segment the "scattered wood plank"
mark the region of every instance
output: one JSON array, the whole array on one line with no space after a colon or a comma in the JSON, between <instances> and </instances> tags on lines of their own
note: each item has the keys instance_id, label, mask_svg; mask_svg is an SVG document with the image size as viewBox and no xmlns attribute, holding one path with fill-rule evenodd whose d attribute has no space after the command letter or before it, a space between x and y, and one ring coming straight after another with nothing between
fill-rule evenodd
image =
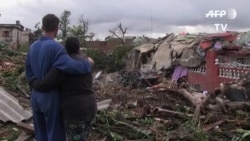
<instances>
[{"instance_id":1,"label":"scattered wood plank","mask_svg":"<svg viewBox=\"0 0 250 141\"><path fill-rule=\"evenodd\" d=\"M34 133L34 127L25 123L20 122L16 124L17 126L18 127L29 132L30 133Z\"/></svg>"}]
</instances>

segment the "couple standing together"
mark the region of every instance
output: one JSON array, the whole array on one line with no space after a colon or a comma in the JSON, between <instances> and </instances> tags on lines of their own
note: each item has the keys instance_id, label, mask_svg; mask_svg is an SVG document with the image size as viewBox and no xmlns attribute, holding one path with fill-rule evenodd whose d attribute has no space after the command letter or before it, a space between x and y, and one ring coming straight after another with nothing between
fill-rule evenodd
<instances>
[{"instance_id":1,"label":"couple standing together","mask_svg":"<svg viewBox=\"0 0 250 141\"><path fill-rule=\"evenodd\" d=\"M38 141L66 141L66 133L68 141L86 141L88 137L91 127L91 123L95 117L97 110L96 98L92 88L92 65L95 63L90 58L86 58L80 55L80 47L79 40L75 37L66 38L65 49L61 44L56 42L54 39L57 34L59 27L59 18L53 14L46 14L42 20L42 24L43 36L41 37L30 46L26 59L26 77L29 83L31 90L31 102L33 114L33 119L35 131L35 139Z\"/></svg>"}]
</instances>

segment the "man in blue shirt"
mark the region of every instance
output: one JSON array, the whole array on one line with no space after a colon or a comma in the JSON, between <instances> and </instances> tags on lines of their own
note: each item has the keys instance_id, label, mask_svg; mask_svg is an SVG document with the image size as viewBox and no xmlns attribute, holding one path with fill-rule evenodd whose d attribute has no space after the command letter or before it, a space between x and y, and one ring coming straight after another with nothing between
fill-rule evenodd
<instances>
[{"instance_id":1,"label":"man in blue shirt","mask_svg":"<svg viewBox=\"0 0 250 141\"><path fill-rule=\"evenodd\" d=\"M43 17L42 22L43 36L31 45L28 53L26 59L26 77L28 81L33 77L40 79L43 79L47 73L51 68L56 68L66 73L73 74L82 74L86 73L91 72L91 66L89 62L84 60L80 61L76 61L70 58L67 53L64 47L60 44L53 40L57 34L59 23L59 18L52 14L48 14ZM31 102L33 113L33 117L35 132L35 137L37 141L66 141L65 133L60 108L60 101L61 97L59 93L57 87L47 92L40 92L33 89L31 91Z\"/></svg>"}]
</instances>

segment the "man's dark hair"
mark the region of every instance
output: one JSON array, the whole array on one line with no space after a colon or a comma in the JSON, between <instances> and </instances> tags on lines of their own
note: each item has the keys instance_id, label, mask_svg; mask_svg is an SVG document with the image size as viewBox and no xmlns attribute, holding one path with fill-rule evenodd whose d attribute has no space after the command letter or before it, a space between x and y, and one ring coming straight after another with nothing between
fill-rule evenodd
<instances>
[{"instance_id":1,"label":"man's dark hair","mask_svg":"<svg viewBox=\"0 0 250 141\"><path fill-rule=\"evenodd\" d=\"M80 49L80 43L78 38L76 37L68 37L66 40L65 45L66 51L67 49L68 54L78 54Z\"/></svg>"},{"instance_id":2,"label":"man's dark hair","mask_svg":"<svg viewBox=\"0 0 250 141\"><path fill-rule=\"evenodd\" d=\"M42 20L42 29L47 32L51 32L56 30L58 28L59 24L60 21L58 17L53 14L48 14L44 16Z\"/></svg>"}]
</instances>

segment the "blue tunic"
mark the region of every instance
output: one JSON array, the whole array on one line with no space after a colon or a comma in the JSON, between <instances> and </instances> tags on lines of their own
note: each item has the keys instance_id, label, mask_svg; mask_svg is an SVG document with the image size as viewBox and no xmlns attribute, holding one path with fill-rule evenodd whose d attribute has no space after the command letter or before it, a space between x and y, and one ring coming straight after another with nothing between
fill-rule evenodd
<instances>
[{"instance_id":1,"label":"blue tunic","mask_svg":"<svg viewBox=\"0 0 250 141\"><path fill-rule=\"evenodd\" d=\"M26 76L29 81L33 76L39 79L43 79L47 73L51 68L56 68L66 73L73 74L83 74L91 71L91 66L88 61L76 61L70 58L67 53L64 47L60 44L53 40L52 38L43 36L39 40L35 42L31 45L28 53L26 59ZM37 91L32 88L31 97L31 101L33 113L33 117L35 130L35 137L37 141L65 141L65 134L61 115L60 106L60 94L56 88L45 93Z\"/></svg>"}]
</instances>

